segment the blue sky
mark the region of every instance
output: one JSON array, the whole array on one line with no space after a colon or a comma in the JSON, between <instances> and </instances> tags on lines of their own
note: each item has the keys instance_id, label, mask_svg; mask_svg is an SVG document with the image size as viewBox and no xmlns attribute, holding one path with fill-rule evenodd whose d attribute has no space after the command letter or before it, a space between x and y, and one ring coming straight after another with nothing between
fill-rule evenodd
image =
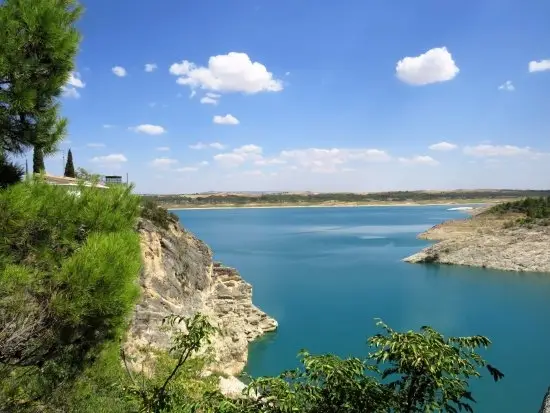
<instances>
[{"instance_id":1,"label":"blue sky","mask_svg":"<svg viewBox=\"0 0 550 413\"><path fill-rule=\"evenodd\" d=\"M91 0L83 2L86 10L79 24L83 37L75 73L66 86L62 112L70 119L69 135L60 150L72 149L76 164L97 173L129 175L139 192L182 193L213 190L287 190L354 191L506 187L541 188L550 186L550 2L542 0L391 1L351 0L198 0L128 1ZM46 160L49 173L62 173L61 154Z\"/></svg>"}]
</instances>

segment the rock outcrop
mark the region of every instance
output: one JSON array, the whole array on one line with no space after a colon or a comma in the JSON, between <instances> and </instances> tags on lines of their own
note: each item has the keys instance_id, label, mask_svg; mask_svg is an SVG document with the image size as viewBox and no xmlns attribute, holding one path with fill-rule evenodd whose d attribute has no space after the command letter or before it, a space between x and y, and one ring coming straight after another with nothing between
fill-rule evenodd
<instances>
[{"instance_id":1,"label":"rock outcrop","mask_svg":"<svg viewBox=\"0 0 550 413\"><path fill-rule=\"evenodd\" d=\"M539 413L550 413L550 387L549 387L545 396L542 403Z\"/></svg>"},{"instance_id":2,"label":"rock outcrop","mask_svg":"<svg viewBox=\"0 0 550 413\"><path fill-rule=\"evenodd\" d=\"M437 225L418 236L422 239L440 241L426 248L420 252L404 259L404 261L412 263L435 263L464 265L513 271L550 272L550 227L537 225L530 226L508 225L514 217L510 216L497 216L485 213L479 213L468 219L449 221Z\"/></svg>"},{"instance_id":3,"label":"rock outcrop","mask_svg":"<svg viewBox=\"0 0 550 413\"><path fill-rule=\"evenodd\" d=\"M140 281L142 292L140 301L136 307L124 349L131 355L139 354L139 349L149 346L166 350L170 344L170 332L161 328L163 318L171 314L175 314L189 317L199 312L208 316L210 321L221 331L213 338L212 347L214 360L211 370L231 375L240 373L247 363L248 343L258 337L277 328L277 322L252 304L252 286L243 280L236 270L213 263L211 249L189 232L181 228L175 220L170 222L166 230L147 220L140 220L138 227L141 239L143 266Z\"/></svg>"}]
</instances>

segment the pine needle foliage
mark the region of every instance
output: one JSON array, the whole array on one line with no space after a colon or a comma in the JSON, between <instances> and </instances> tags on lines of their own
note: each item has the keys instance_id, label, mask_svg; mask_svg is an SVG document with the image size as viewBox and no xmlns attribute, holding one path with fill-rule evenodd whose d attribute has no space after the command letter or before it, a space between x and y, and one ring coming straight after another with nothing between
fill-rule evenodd
<instances>
[{"instance_id":1,"label":"pine needle foliage","mask_svg":"<svg viewBox=\"0 0 550 413\"><path fill-rule=\"evenodd\" d=\"M0 381L7 378L4 398L0 393L0 400L22 406L48 397L59 383L68 381L95 359L105 343L118 340L124 332L127 318L135 303L139 291L137 280L141 264L139 240L135 227L139 214L139 198L131 193L132 187L119 187L107 189L80 186L75 189L49 185L38 179L12 186L0 193L0 323L8 328L0 329L0 376Z\"/></svg>"}]
</instances>

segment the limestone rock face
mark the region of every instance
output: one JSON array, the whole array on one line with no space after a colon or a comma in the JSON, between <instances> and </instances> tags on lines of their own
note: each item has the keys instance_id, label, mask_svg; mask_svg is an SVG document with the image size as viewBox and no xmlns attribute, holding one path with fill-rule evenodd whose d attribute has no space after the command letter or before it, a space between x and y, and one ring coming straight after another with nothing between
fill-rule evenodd
<instances>
[{"instance_id":1,"label":"limestone rock face","mask_svg":"<svg viewBox=\"0 0 550 413\"><path fill-rule=\"evenodd\" d=\"M211 249L192 234L182 229L176 221L170 222L168 229L163 229L146 220L141 220L137 226L140 235L143 264L140 281L142 295L135 309L125 346L125 351L131 355L136 355L139 349L148 346L165 349L170 345L170 332L161 328L163 318L171 314L175 314L189 317L199 312L208 316L211 323L218 327L220 333L213 338L212 346L214 361L211 369L227 374L239 374L247 363L248 343L263 334L277 329L277 322L252 304L252 286L244 281L235 269L224 267L220 264L213 264Z\"/></svg>"},{"instance_id":2,"label":"limestone rock face","mask_svg":"<svg viewBox=\"0 0 550 413\"><path fill-rule=\"evenodd\" d=\"M541 407L539 411L539 413L550 413L550 386L543 400L542 406Z\"/></svg>"},{"instance_id":3,"label":"limestone rock face","mask_svg":"<svg viewBox=\"0 0 550 413\"><path fill-rule=\"evenodd\" d=\"M535 226L529 227L523 226L507 227L508 219L480 214L469 219L444 222L419 235L420 239L435 240L440 242L426 248L420 252L403 260L412 263L429 263L454 264L523 272L550 272L550 226Z\"/></svg>"}]
</instances>

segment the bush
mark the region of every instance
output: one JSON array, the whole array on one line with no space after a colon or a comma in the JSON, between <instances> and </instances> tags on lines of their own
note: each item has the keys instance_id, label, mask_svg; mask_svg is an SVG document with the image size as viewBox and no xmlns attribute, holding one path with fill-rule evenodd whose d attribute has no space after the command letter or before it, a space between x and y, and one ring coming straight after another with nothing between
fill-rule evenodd
<instances>
[{"instance_id":1,"label":"bush","mask_svg":"<svg viewBox=\"0 0 550 413\"><path fill-rule=\"evenodd\" d=\"M150 199L146 198L142 198L142 202L141 217L149 220L164 229L168 229L170 223L177 223L179 219L176 215L170 212L166 209L160 206L154 201Z\"/></svg>"},{"instance_id":2,"label":"bush","mask_svg":"<svg viewBox=\"0 0 550 413\"><path fill-rule=\"evenodd\" d=\"M24 170L21 166L7 160L5 156L0 152L0 189L5 188L21 181L24 175Z\"/></svg>"},{"instance_id":3,"label":"bush","mask_svg":"<svg viewBox=\"0 0 550 413\"><path fill-rule=\"evenodd\" d=\"M97 357L106 343L118 340L124 331L127 317L134 305L138 294L137 280L141 263L139 237L134 229L139 215L139 198L131 193L131 188L120 187L103 190L93 187L80 186L77 190L45 184L38 179L13 186L0 193L0 311L0 321L6 328L0 329L0 380L4 386L0 389L0 411L29 406L30 412L50 397L60 383L69 382Z\"/></svg>"}]
</instances>

